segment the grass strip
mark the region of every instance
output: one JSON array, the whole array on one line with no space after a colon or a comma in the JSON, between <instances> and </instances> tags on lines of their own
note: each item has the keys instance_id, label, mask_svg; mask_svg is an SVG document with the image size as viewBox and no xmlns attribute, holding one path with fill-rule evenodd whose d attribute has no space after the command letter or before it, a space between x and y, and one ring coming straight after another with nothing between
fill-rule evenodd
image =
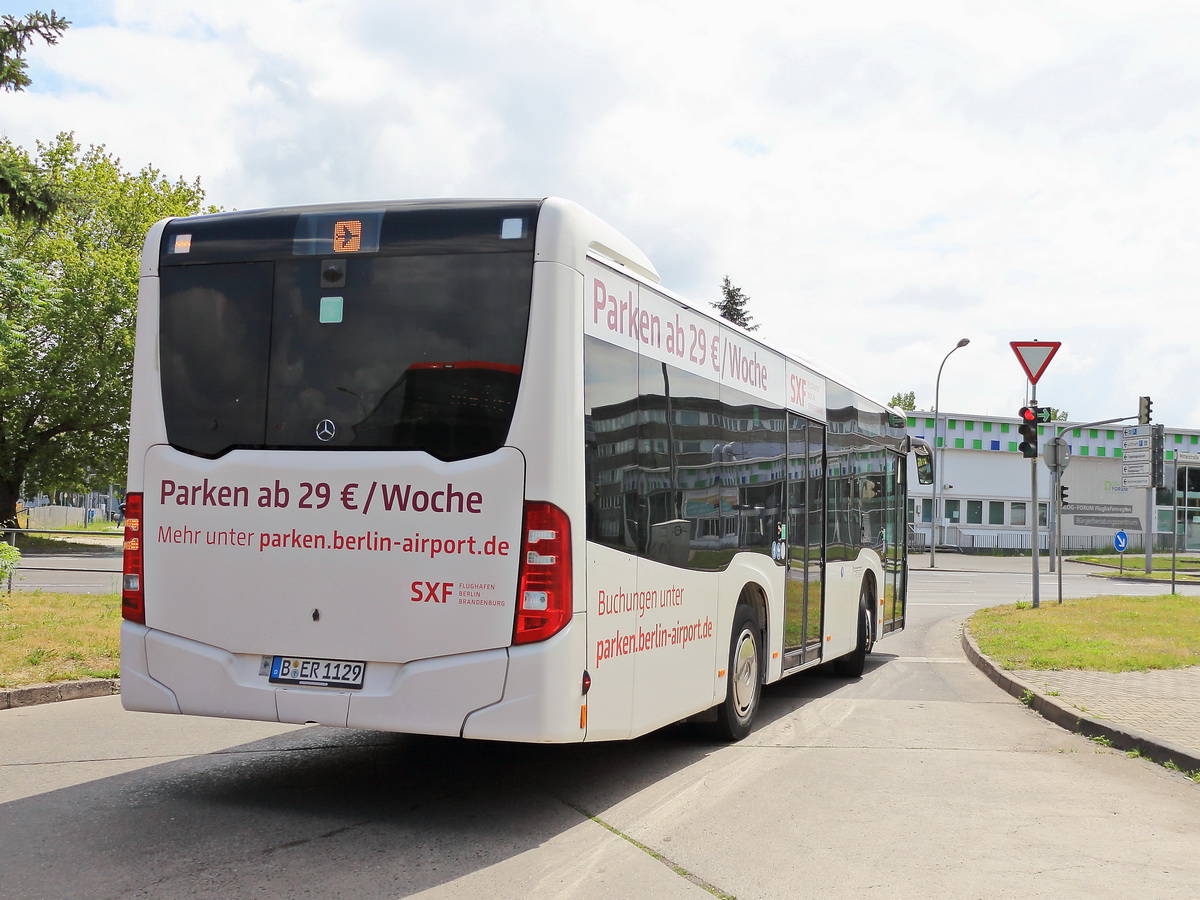
<instances>
[{"instance_id":1,"label":"grass strip","mask_svg":"<svg viewBox=\"0 0 1200 900\"><path fill-rule=\"evenodd\" d=\"M1167 594L1149 597L1109 596L1067 600L1061 605L1044 602L1035 610L1027 602L979 610L969 619L969 627L982 652L1003 668L1033 670L1079 669L1109 672L1143 671L1200 665L1200 597Z\"/></svg>"},{"instance_id":2,"label":"grass strip","mask_svg":"<svg viewBox=\"0 0 1200 900\"><path fill-rule=\"evenodd\" d=\"M0 688L22 687L33 684L91 678L110 678L119 676L119 652L120 600L117 594L94 595L35 591L17 591L0 598Z\"/></svg>"}]
</instances>

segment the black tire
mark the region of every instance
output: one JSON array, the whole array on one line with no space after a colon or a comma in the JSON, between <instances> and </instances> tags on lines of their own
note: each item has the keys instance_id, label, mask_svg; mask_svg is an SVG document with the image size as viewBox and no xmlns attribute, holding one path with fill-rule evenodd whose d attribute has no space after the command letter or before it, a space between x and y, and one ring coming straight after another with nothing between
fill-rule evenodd
<instances>
[{"instance_id":1,"label":"black tire","mask_svg":"<svg viewBox=\"0 0 1200 900\"><path fill-rule=\"evenodd\" d=\"M725 700L717 707L717 718L714 724L715 735L722 740L739 741L748 735L760 703L762 687L762 637L758 617L752 607L742 604L737 607L733 621L727 678L727 691Z\"/></svg>"},{"instance_id":2,"label":"black tire","mask_svg":"<svg viewBox=\"0 0 1200 900\"><path fill-rule=\"evenodd\" d=\"M850 654L833 661L833 672L839 676L849 678L861 677L865 669L866 658L874 643L872 611L875 600L873 586L869 580L864 580L860 593L858 636L856 647Z\"/></svg>"}]
</instances>

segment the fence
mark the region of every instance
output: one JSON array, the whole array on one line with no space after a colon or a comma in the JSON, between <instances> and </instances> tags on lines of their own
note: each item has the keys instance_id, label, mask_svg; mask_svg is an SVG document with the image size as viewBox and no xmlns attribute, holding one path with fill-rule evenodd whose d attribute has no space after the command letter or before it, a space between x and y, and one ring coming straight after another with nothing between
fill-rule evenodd
<instances>
[{"instance_id":1,"label":"fence","mask_svg":"<svg viewBox=\"0 0 1200 900\"><path fill-rule=\"evenodd\" d=\"M952 525L946 528L945 541L938 544L938 551L977 553L1029 553L1031 545L1031 534L1027 531L1000 531L984 534L964 533L956 526ZM1067 554L1113 552L1113 535L1107 531L1092 535L1062 535L1062 553ZM929 552L929 535L909 525L909 552ZM1155 533L1153 551L1167 553L1172 552L1174 536L1169 533ZM1137 532L1130 532L1127 554L1143 553L1145 534ZM1039 548L1044 553L1050 553L1051 535L1044 525L1039 531Z\"/></svg>"},{"instance_id":2,"label":"fence","mask_svg":"<svg viewBox=\"0 0 1200 900\"><path fill-rule=\"evenodd\" d=\"M42 530L65 529L76 527L84 527L89 524L109 521L113 518L103 507L75 507L59 505L27 506L18 513L18 518L26 530Z\"/></svg>"},{"instance_id":3,"label":"fence","mask_svg":"<svg viewBox=\"0 0 1200 900\"><path fill-rule=\"evenodd\" d=\"M84 535L110 537L118 539L111 545L114 550L120 551L122 547L120 532L85 532L77 530L69 530L42 528L2 528L0 532L0 540L15 546L17 534L67 535L77 537ZM120 577L121 571L108 568L66 566L50 566L21 564L19 567L24 571L44 571L107 574ZM7 571L7 593L12 594L14 570L18 567L14 566ZM75 509L83 513L83 508L55 507L57 509ZM107 546L105 543L97 546Z\"/></svg>"}]
</instances>

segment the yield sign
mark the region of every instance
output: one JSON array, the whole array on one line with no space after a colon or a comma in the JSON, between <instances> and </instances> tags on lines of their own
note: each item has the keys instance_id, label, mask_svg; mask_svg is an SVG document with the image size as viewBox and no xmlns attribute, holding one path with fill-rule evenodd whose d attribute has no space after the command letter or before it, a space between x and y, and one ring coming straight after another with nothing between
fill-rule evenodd
<instances>
[{"instance_id":1,"label":"yield sign","mask_svg":"<svg viewBox=\"0 0 1200 900\"><path fill-rule=\"evenodd\" d=\"M1061 342L1013 341L1009 343L1032 384L1036 385L1053 357L1061 346Z\"/></svg>"}]
</instances>

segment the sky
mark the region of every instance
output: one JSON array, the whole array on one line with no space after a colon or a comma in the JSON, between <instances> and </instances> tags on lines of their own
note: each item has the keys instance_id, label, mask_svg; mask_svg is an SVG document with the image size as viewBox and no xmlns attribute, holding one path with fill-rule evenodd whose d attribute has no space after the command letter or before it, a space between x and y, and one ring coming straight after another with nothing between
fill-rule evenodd
<instances>
[{"instance_id":1,"label":"sky","mask_svg":"<svg viewBox=\"0 0 1200 900\"><path fill-rule=\"evenodd\" d=\"M933 409L938 368L942 412L1015 417L1030 388L1010 341L1060 341L1062 345L1037 384L1037 401L1082 422L1136 415L1139 395L1152 396L1154 419L1171 427L1200 428L1200 5L1191 0L861 1L857 2L660 0L171 0L8 0L0 11L18 16L51 6L73 23L55 47L38 44L27 54L32 87L0 96L0 133L29 150L67 130L83 145L102 144L132 172L150 164L170 178L199 179L210 203L229 209L321 202L440 197L566 197L585 206L632 239L654 262L665 286L698 304L718 300L725 275L746 293L759 338L829 364L879 401L913 390L918 409Z\"/></svg>"}]
</instances>

